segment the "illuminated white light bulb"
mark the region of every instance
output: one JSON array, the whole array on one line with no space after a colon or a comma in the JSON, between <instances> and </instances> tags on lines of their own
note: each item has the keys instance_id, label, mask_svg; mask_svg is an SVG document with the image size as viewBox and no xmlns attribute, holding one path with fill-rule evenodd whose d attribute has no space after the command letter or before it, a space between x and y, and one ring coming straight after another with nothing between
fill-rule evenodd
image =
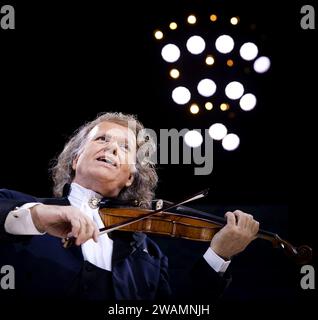
<instances>
[{"instance_id":1,"label":"illuminated white light bulb","mask_svg":"<svg viewBox=\"0 0 318 320\"><path fill-rule=\"evenodd\" d=\"M240 144L240 140L238 136L236 134L230 133L232 134L228 134L223 138L222 143L223 148L228 151L232 151L236 149L239 145Z\"/></svg>"},{"instance_id":2,"label":"illuminated white light bulb","mask_svg":"<svg viewBox=\"0 0 318 320\"><path fill-rule=\"evenodd\" d=\"M232 51L234 47L234 42L233 38L227 35L222 35L218 37L215 43L216 48L219 52L224 54L228 53Z\"/></svg>"},{"instance_id":3,"label":"illuminated white light bulb","mask_svg":"<svg viewBox=\"0 0 318 320\"><path fill-rule=\"evenodd\" d=\"M223 124L219 123L214 123L216 124L211 125L209 129L209 134L212 139L217 140L221 140L226 136L227 132L227 128Z\"/></svg>"},{"instance_id":4,"label":"illuminated white light bulb","mask_svg":"<svg viewBox=\"0 0 318 320\"><path fill-rule=\"evenodd\" d=\"M214 81L210 79L202 79L198 84L197 89L200 94L205 97L211 97L216 91L216 85Z\"/></svg>"},{"instance_id":5,"label":"illuminated white light bulb","mask_svg":"<svg viewBox=\"0 0 318 320\"><path fill-rule=\"evenodd\" d=\"M172 44L166 44L162 49L161 54L163 59L167 62L171 63L175 62L179 59L180 55L180 50L176 45Z\"/></svg>"},{"instance_id":6,"label":"illuminated white light bulb","mask_svg":"<svg viewBox=\"0 0 318 320\"><path fill-rule=\"evenodd\" d=\"M254 43L248 42L242 45L240 49L240 55L243 59L247 61L251 61L251 60L255 59L258 53L258 48Z\"/></svg>"},{"instance_id":7,"label":"illuminated white light bulb","mask_svg":"<svg viewBox=\"0 0 318 320\"><path fill-rule=\"evenodd\" d=\"M175 103L183 105L189 102L191 98L191 94L189 90L186 87L180 86L176 88L172 91L172 98Z\"/></svg>"},{"instance_id":8,"label":"illuminated white light bulb","mask_svg":"<svg viewBox=\"0 0 318 320\"><path fill-rule=\"evenodd\" d=\"M258 57L255 61L253 66L255 71L258 73L263 73L269 70L271 63L269 58L264 56Z\"/></svg>"},{"instance_id":9,"label":"illuminated white light bulb","mask_svg":"<svg viewBox=\"0 0 318 320\"><path fill-rule=\"evenodd\" d=\"M239 99L243 94L244 93L244 89L243 85L239 82L237 81L233 81L228 84L225 89L225 93L227 97L233 100Z\"/></svg>"},{"instance_id":10,"label":"illuminated white light bulb","mask_svg":"<svg viewBox=\"0 0 318 320\"><path fill-rule=\"evenodd\" d=\"M189 52L196 55L202 53L204 50L206 45L204 40L202 37L198 36L191 36L187 41L186 46Z\"/></svg>"},{"instance_id":11,"label":"illuminated white light bulb","mask_svg":"<svg viewBox=\"0 0 318 320\"><path fill-rule=\"evenodd\" d=\"M195 130L190 130L185 134L184 139L185 143L190 147L194 148L198 147L202 144L203 140L201 133Z\"/></svg>"},{"instance_id":12,"label":"illuminated white light bulb","mask_svg":"<svg viewBox=\"0 0 318 320\"><path fill-rule=\"evenodd\" d=\"M257 100L254 94L249 93L242 96L239 103L242 110L247 111L253 110L256 105L257 101Z\"/></svg>"}]
</instances>

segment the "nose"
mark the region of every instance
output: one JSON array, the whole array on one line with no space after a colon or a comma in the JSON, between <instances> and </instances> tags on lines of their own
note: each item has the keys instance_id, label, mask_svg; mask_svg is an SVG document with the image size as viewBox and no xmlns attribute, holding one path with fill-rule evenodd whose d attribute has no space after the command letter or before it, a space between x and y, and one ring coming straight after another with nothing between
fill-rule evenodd
<instances>
[{"instance_id":1,"label":"nose","mask_svg":"<svg viewBox=\"0 0 318 320\"><path fill-rule=\"evenodd\" d=\"M116 141L112 140L111 140L107 143L106 144L105 151L107 151L107 152L112 154L116 156L118 152L118 145Z\"/></svg>"}]
</instances>

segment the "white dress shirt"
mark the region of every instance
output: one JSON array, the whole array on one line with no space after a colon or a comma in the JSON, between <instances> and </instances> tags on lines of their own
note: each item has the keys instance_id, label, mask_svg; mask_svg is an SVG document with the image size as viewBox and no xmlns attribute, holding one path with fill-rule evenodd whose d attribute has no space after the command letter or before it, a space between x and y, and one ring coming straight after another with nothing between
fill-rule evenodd
<instances>
[{"instance_id":1,"label":"white dress shirt","mask_svg":"<svg viewBox=\"0 0 318 320\"><path fill-rule=\"evenodd\" d=\"M106 270L111 271L111 260L113 248L113 242L107 234L99 235L97 244L92 238L81 245L81 246L84 259L101 268ZM39 203L28 203L18 208L17 208L9 213L5 222L5 230L9 233L19 235L38 235L42 234L34 227L29 208ZM75 183L71 183L71 191L68 197L71 205L79 209L90 217L97 224L98 228L105 227L99 215L98 209L92 209L89 205L89 200L93 197L98 198L102 198L101 195L91 190L85 188ZM230 261L226 261L219 256L209 247L203 256L207 263L217 272L224 273L230 264Z\"/></svg>"},{"instance_id":2,"label":"white dress shirt","mask_svg":"<svg viewBox=\"0 0 318 320\"><path fill-rule=\"evenodd\" d=\"M106 232L98 237L98 241L97 243L92 239L87 240L86 242L81 245L83 255L84 259L101 268L106 270L111 271L111 260L113 248L113 240L108 237ZM105 226L104 225L98 212L98 208L92 209L88 204L90 199L94 197L100 199L103 197L100 194L85 188L75 183L71 183L71 191L68 200L70 201L71 205L79 209L84 213L90 217L96 224L99 229Z\"/></svg>"}]
</instances>

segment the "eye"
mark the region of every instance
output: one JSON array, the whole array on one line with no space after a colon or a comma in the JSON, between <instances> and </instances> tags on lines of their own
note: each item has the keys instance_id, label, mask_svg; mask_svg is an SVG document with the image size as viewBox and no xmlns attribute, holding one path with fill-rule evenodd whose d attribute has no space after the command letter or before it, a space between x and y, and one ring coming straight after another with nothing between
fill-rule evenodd
<instances>
[{"instance_id":1,"label":"eye","mask_svg":"<svg viewBox=\"0 0 318 320\"><path fill-rule=\"evenodd\" d=\"M96 137L95 140L96 141L108 142L110 140L107 136L103 135Z\"/></svg>"},{"instance_id":2,"label":"eye","mask_svg":"<svg viewBox=\"0 0 318 320\"><path fill-rule=\"evenodd\" d=\"M119 145L122 150L127 151L129 150L129 147L127 143L120 143Z\"/></svg>"}]
</instances>

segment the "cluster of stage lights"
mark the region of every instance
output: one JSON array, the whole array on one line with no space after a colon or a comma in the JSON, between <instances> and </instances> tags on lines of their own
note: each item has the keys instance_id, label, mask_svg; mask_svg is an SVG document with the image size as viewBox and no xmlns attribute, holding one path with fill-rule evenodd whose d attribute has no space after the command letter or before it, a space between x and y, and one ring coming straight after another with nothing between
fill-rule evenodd
<instances>
[{"instance_id":1,"label":"cluster of stage lights","mask_svg":"<svg viewBox=\"0 0 318 320\"><path fill-rule=\"evenodd\" d=\"M255 108L257 100L254 94L249 92L245 92L243 84L238 81L231 81L223 89L227 98L234 101L239 101L239 107L244 111L249 111ZM257 45L252 42L246 42L239 47L239 54L242 59L253 63L253 68L256 73L264 73L270 69L270 60L268 57L259 55L259 51ZM221 123L213 123L209 129L209 134L212 139L222 141L222 145L224 149L229 151L234 150L239 146L240 140L237 134L229 132L225 125ZM194 34L189 37L185 44L188 52L193 55L202 55L208 68L212 66L216 63L216 56L206 50L206 40L201 36ZM181 73L179 69L173 67L173 63L177 62L181 56L181 50L175 43L167 43L162 47L161 54L162 58L168 63L172 65L169 73L171 78L175 80L179 78ZM184 86L176 86L172 91L172 98L175 103L179 105L183 105L190 104L190 113L195 114L199 113L200 109L199 104L194 101L191 101L192 95L189 89ZM232 53L235 46L235 40L228 34L221 34L214 39L208 39L208 41L213 41L216 51L225 55ZM204 98L209 99L220 91L214 79L208 78L204 78L197 83L197 91ZM193 130L187 133L184 138L186 144L193 148L198 147L203 143L203 137L199 131ZM194 14L187 17L187 22L192 25L197 24L197 18ZM155 39L160 40L165 38L164 33L158 29L154 33ZM230 109L230 103L224 102L219 105L221 111L226 111ZM214 107L212 101L206 101L204 106L206 110L210 111ZM229 22L234 26L239 24L239 17L232 17ZM171 22L169 25L170 30L174 30L178 28L177 22ZM211 22L216 22L218 19L217 15L213 14L209 16ZM233 59L228 58L226 63L228 67L232 67L234 63Z\"/></svg>"}]
</instances>

